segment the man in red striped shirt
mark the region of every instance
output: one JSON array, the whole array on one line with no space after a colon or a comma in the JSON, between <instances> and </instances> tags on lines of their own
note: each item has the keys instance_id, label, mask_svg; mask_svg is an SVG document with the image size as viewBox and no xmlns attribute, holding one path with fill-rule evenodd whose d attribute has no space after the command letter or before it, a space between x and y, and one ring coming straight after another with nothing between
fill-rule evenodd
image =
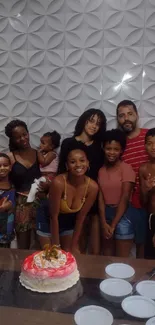
<instances>
[{"instance_id":1,"label":"man in red striped shirt","mask_svg":"<svg viewBox=\"0 0 155 325\"><path fill-rule=\"evenodd\" d=\"M127 137L127 143L125 151L123 155L123 160L127 163L131 165L136 174L136 182L135 187L132 198L132 202L133 206L137 209L137 215L133 216L133 220L130 220L134 223L135 229L135 239L137 251L137 257L144 257L144 245L147 228L146 219L147 219L145 210L141 206L140 200L139 179L139 169L140 165L148 160L147 154L145 150L145 136L148 129L143 129L138 127L138 111L136 106L133 101L127 100L123 100L118 104L117 109L117 121L120 128L126 133Z\"/></svg>"}]
</instances>

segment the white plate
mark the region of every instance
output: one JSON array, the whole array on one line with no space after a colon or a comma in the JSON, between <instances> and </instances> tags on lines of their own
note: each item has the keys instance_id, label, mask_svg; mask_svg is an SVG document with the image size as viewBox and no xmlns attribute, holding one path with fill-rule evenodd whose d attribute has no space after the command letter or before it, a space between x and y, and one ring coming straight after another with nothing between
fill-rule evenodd
<instances>
[{"instance_id":1,"label":"white plate","mask_svg":"<svg viewBox=\"0 0 155 325\"><path fill-rule=\"evenodd\" d=\"M155 325L155 317L154 317L150 319L146 322L146 325Z\"/></svg>"},{"instance_id":2,"label":"white plate","mask_svg":"<svg viewBox=\"0 0 155 325\"><path fill-rule=\"evenodd\" d=\"M149 298L142 296L140 296L136 295L138 296L133 296L125 298L122 303L122 309L128 314L135 317L140 318L150 318L154 316L155 316L155 302Z\"/></svg>"},{"instance_id":3,"label":"white plate","mask_svg":"<svg viewBox=\"0 0 155 325\"><path fill-rule=\"evenodd\" d=\"M147 281L142 281L137 284L136 289L137 293L141 295L152 299L155 300L155 281L145 280Z\"/></svg>"},{"instance_id":4,"label":"white plate","mask_svg":"<svg viewBox=\"0 0 155 325\"><path fill-rule=\"evenodd\" d=\"M130 265L122 263L111 263L113 264L109 264L105 269L105 272L111 277L123 279L127 279L132 277L135 273L135 271Z\"/></svg>"},{"instance_id":5,"label":"white plate","mask_svg":"<svg viewBox=\"0 0 155 325\"><path fill-rule=\"evenodd\" d=\"M126 297L132 293L132 285L128 282L122 279L113 278L109 278L101 282L99 287L100 287L101 292L105 298L106 299L110 301L116 302L120 302Z\"/></svg>"},{"instance_id":6,"label":"white plate","mask_svg":"<svg viewBox=\"0 0 155 325\"><path fill-rule=\"evenodd\" d=\"M77 325L87 325L85 324L92 325L111 325L113 322L113 317L111 313L106 309L105 308L93 305L91 305L89 306L84 307L80 308L76 313L75 312L74 319Z\"/></svg>"}]
</instances>

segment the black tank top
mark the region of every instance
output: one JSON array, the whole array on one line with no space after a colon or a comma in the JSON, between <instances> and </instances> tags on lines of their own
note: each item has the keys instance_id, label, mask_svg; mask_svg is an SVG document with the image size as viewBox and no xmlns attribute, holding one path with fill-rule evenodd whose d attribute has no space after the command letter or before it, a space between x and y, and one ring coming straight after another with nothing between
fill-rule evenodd
<instances>
[{"instance_id":1,"label":"black tank top","mask_svg":"<svg viewBox=\"0 0 155 325\"><path fill-rule=\"evenodd\" d=\"M31 185L34 181L35 178L37 178L41 177L40 169L39 168L39 164L37 156L37 151L36 154L36 160L34 164L29 168L28 168L23 165L18 161L16 159L15 155L13 154L15 161L15 162L12 167L12 169L10 175L10 179L15 188L17 192L25 192L30 190L31 186Z\"/></svg>"}]
</instances>

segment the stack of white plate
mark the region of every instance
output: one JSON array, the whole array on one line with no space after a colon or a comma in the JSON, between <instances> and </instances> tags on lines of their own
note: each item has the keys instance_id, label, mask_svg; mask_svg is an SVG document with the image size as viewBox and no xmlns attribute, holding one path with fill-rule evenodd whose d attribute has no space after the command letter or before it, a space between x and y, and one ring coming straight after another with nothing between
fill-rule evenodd
<instances>
[{"instance_id":1,"label":"stack of white plate","mask_svg":"<svg viewBox=\"0 0 155 325\"><path fill-rule=\"evenodd\" d=\"M139 282L136 286L136 290L139 295L133 296L129 298L124 299L122 303L122 307L125 312L132 316L139 318L150 318L154 316L155 316L155 301L154 303L155 297L155 281L147 280L148 281L143 281ZM153 318L148 325L153 325L153 321L155 325L155 318Z\"/></svg>"},{"instance_id":2,"label":"stack of white plate","mask_svg":"<svg viewBox=\"0 0 155 325\"><path fill-rule=\"evenodd\" d=\"M150 319L146 322L146 325L155 325L155 317L154 317Z\"/></svg>"},{"instance_id":3,"label":"stack of white plate","mask_svg":"<svg viewBox=\"0 0 155 325\"><path fill-rule=\"evenodd\" d=\"M155 297L155 281L147 280L144 281L140 281L136 286L136 290L139 295L140 296L134 296L133 295L132 300L124 302L123 301L122 307L125 311L133 316L141 318L148 318L153 317L145 324L150 325L155 325L155 315L155 301L154 303Z\"/></svg>"},{"instance_id":4,"label":"stack of white plate","mask_svg":"<svg viewBox=\"0 0 155 325\"><path fill-rule=\"evenodd\" d=\"M136 286L136 289L137 293L141 295L149 298L153 300L155 300L155 281L147 280L139 282Z\"/></svg>"},{"instance_id":5,"label":"stack of white plate","mask_svg":"<svg viewBox=\"0 0 155 325\"><path fill-rule=\"evenodd\" d=\"M113 321L113 317L111 313L106 309L105 308L93 305L91 305L89 306L83 307L81 308L75 313L74 318L76 324L79 325L104 325L112 325Z\"/></svg>"},{"instance_id":6,"label":"stack of white plate","mask_svg":"<svg viewBox=\"0 0 155 325\"><path fill-rule=\"evenodd\" d=\"M134 277L135 271L131 266L123 263L112 263L105 268L105 273L106 271L107 276L114 279L108 279L100 283L100 289L105 298L110 301L117 302L122 302L121 306L124 311L128 314L134 317L141 318L149 318L155 316L155 302L151 299L155 299L155 281L144 281L137 283L136 290L139 295L127 297L132 294L132 286L126 281L124 279L129 281ZM149 325L155 325L154 323Z\"/></svg>"},{"instance_id":7,"label":"stack of white plate","mask_svg":"<svg viewBox=\"0 0 155 325\"><path fill-rule=\"evenodd\" d=\"M109 264L105 269L106 274L110 277L114 278L118 278L122 279L129 280L134 276L135 272L135 271L130 265L122 263L111 263L113 264Z\"/></svg>"},{"instance_id":8,"label":"stack of white plate","mask_svg":"<svg viewBox=\"0 0 155 325\"><path fill-rule=\"evenodd\" d=\"M155 316L155 303L152 299L142 296L137 295L129 297L128 297L123 300L122 305L122 309L128 314L134 317L141 318L150 318L154 316Z\"/></svg>"},{"instance_id":9,"label":"stack of white plate","mask_svg":"<svg viewBox=\"0 0 155 325\"><path fill-rule=\"evenodd\" d=\"M132 285L128 282L122 279L110 278L105 280L100 283L100 289L101 293L105 299L111 302L120 303L126 297L132 294Z\"/></svg>"},{"instance_id":10,"label":"stack of white plate","mask_svg":"<svg viewBox=\"0 0 155 325\"><path fill-rule=\"evenodd\" d=\"M129 282L133 277L136 271L129 265L122 263L113 263L108 265L105 269L106 274L110 278L103 280L100 284L100 289L101 293L108 301L117 303L121 303L122 309L128 314L134 317L143 319L152 318L147 321L146 325L155 325L155 281L143 281L139 282L136 286L136 290L139 295L135 295L131 296L133 288ZM79 309L75 314L74 318L77 325L87 325L85 324L94 325L104 325L112 325L113 321L113 317L111 313L106 309L98 306L88 306Z\"/></svg>"}]
</instances>

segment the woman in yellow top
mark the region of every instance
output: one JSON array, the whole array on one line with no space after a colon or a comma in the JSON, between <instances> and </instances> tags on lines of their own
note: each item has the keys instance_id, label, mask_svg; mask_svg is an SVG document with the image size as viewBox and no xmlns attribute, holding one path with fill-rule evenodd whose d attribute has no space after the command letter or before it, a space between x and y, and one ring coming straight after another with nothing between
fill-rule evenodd
<instances>
[{"instance_id":1,"label":"woman in yellow top","mask_svg":"<svg viewBox=\"0 0 155 325\"><path fill-rule=\"evenodd\" d=\"M98 186L95 181L86 176L86 172L89 167L89 163L86 152L85 146L81 143L69 147L66 157L66 173L60 174L52 181L49 194L50 220L45 219L43 215L37 232L39 236L40 243L42 247L52 239L52 244L61 245L62 249L74 251L78 249L78 244L82 229L83 223L96 198L98 191ZM51 230L49 232L49 225Z\"/></svg>"}]
</instances>

